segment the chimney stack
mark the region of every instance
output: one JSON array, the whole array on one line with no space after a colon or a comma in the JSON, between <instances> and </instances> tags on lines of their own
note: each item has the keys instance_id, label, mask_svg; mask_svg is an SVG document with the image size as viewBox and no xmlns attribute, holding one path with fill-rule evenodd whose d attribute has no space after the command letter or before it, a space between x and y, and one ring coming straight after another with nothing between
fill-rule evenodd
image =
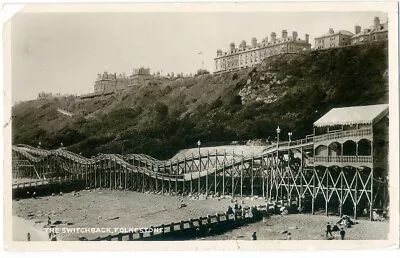
<instances>
[{"instance_id":1,"label":"chimney stack","mask_svg":"<svg viewBox=\"0 0 400 258\"><path fill-rule=\"evenodd\" d=\"M217 56L218 56L222 55L222 51L223 50L219 49L217 51Z\"/></svg>"},{"instance_id":2,"label":"chimney stack","mask_svg":"<svg viewBox=\"0 0 400 258\"><path fill-rule=\"evenodd\" d=\"M271 34L271 42L274 43L272 42L276 41L276 34L277 33L273 32Z\"/></svg>"},{"instance_id":3,"label":"chimney stack","mask_svg":"<svg viewBox=\"0 0 400 258\"><path fill-rule=\"evenodd\" d=\"M230 51L234 51L235 49L235 43L231 42L233 43L230 43Z\"/></svg>"},{"instance_id":4,"label":"chimney stack","mask_svg":"<svg viewBox=\"0 0 400 258\"><path fill-rule=\"evenodd\" d=\"M246 48L246 41L244 40L243 39L240 45L241 48L244 49Z\"/></svg>"},{"instance_id":5,"label":"chimney stack","mask_svg":"<svg viewBox=\"0 0 400 258\"><path fill-rule=\"evenodd\" d=\"M257 40L254 36L252 39L252 48L256 48L257 46Z\"/></svg>"},{"instance_id":6,"label":"chimney stack","mask_svg":"<svg viewBox=\"0 0 400 258\"><path fill-rule=\"evenodd\" d=\"M374 24L375 28L379 28L380 26L380 21L379 17L375 17L374 20Z\"/></svg>"},{"instance_id":7,"label":"chimney stack","mask_svg":"<svg viewBox=\"0 0 400 258\"><path fill-rule=\"evenodd\" d=\"M293 37L293 41L296 41L298 36L297 32L295 31L293 31L292 36Z\"/></svg>"},{"instance_id":8,"label":"chimney stack","mask_svg":"<svg viewBox=\"0 0 400 258\"><path fill-rule=\"evenodd\" d=\"M282 40L286 40L287 38L287 31L286 30L282 30Z\"/></svg>"},{"instance_id":9,"label":"chimney stack","mask_svg":"<svg viewBox=\"0 0 400 258\"><path fill-rule=\"evenodd\" d=\"M333 34L334 32L333 28L329 28L329 34Z\"/></svg>"},{"instance_id":10,"label":"chimney stack","mask_svg":"<svg viewBox=\"0 0 400 258\"><path fill-rule=\"evenodd\" d=\"M357 25L355 27L355 34L357 34L361 32L361 27Z\"/></svg>"},{"instance_id":11,"label":"chimney stack","mask_svg":"<svg viewBox=\"0 0 400 258\"><path fill-rule=\"evenodd\" d=\"M305 39L306 43L309 43L309 34L305 34Z\"/></svg>"}]
</instances>

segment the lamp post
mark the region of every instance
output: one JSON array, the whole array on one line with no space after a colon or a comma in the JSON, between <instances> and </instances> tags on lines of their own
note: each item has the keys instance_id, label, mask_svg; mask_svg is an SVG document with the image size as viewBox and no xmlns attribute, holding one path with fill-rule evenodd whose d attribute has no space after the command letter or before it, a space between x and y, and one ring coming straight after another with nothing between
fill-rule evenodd
<instances>
[{"instance_id":1,"label":"lamp post","mask_svg":"<svg viewBox=\"0 0 400 258\"><path fill-rule=\"evenodd\" d=\"M288 132L289 142L289 146L291 142L291 140L292 132Z\"/></svg>"},{"instance_id":2,"label":"lamp post","mask_svg":"<svg viewBox=\"0 0 400 258\"><path fill-rule=\"evenodd\" d=\"M278 151L279 145L279 135L281 131L281 128L280 130L279 125L276 130L277 134L277 141L276 156L276 165L278 168L279 154L279 149ZM279 191L279 187L276 192L276 200L278 200Z\"/></svg>"},{"instance_id":3,"label":"lamp post","mask_svg":"<svg viewBox=\"0 0 400 258\"><path fill-rule=\"evenodd\" d=\"M281 128L280 130L279 125L276 130L277 134L277 149L279 146L279 135L281 131Z\"/></svg>"},{"instance_id":4,"label":"lamp post","mask_svg":"<svg viewBox=\"0 0 400 258\"><path fill-rule=\"evenodd\" d=\"M197 143L198 147L199 161L199 170L201 170L201 157L200 150L201 142L199 139Z\"/></svg>"}]
</instances>

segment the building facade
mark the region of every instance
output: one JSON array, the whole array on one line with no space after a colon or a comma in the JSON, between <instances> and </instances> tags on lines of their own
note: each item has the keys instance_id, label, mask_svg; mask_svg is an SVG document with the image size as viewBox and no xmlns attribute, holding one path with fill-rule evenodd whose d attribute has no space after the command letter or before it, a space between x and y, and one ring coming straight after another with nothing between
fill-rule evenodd
<instances>
[{"instance_id":1,"label":"building facade","mask_svg":"<svg viewBox=\"0 0 400 258\"><path fill-rule=\"evenodd\" d=\"M327 33L319 37L315 37L315 49L325 49L339 47L346 46L351 44L351 38L354 34L351 32L344 30L340 30L336 32L335 32L331 27Z\"/></svg>"},{"instance_id":2,"label":"building facade","mask_svg":"<svg viewBox=\"0 0 400 258\"><path fill-rule=\"evenodd\" d=\"M351 37L351 45L360 44L371 42L381 41L388 40L388 22L384 23L381 23L379 17L375 17L373 25L368 28L363 29L362 31L360 26L356 26L355 29L355 35Z\"/></svg>"},{"instance_id":3,"label":"building facade","mask_svg":"<svg viewBox=\"0 0 400 258\"><path fill-rule=\"evenodd\" d=\"M129 79L129 87L131 87L141 85L145 83L147 81L152 79L153 77L150 72L150 68L147 68L141 67L137 69L134 69L132 74Z\"/></svg>"},{"instance_id":4,"label":"building facade","mask_svg":"<svg viewBox=\"0 0 400 258\"><path fill-rule=\"evenodd\" d=\"M150 73L150 69L148 68L146 69L141 67L137 69L134 69L132 75L128 77L123 73L118 75L118 77L116 73L108 73L107 71L102 74L98 74L94 86L94 93L102 93L113 92L126 89L126 88L142 84L147 80L149 80L154 77Z\"/></svg>"},{"instance_id":5,"label":"building facade","mask_svg":"<svg viewBox=\"0 0 400 258\"><path fill-rule=\"evenodd\" d=\"M111 73L105 72L102 74L98 74L97 76L97 80L95 81L94 90L95 93L100 92L110 92L127 88L129 84L130 79L124 75L126 74L119 74L117 78L116 73Z\"/></svg>"},{"instance_id":6,"label":"building facade","mask_svg":"<svg viewBox=\"0 0 400 258\"><path fill-rule=\"evenodd\" d=\"M254 66L260 63L265 58L271 56L287 53L297 53L311 50L311 45L309 42L309 36L307 33L304 40L300 39L296 31L292 32L292 36L288 36L287 30L282 30L281 38L277 38L275 32L272 32L270 40L266 36L261 43L258 43L256 38L252 38L251 45L247 45L245 40L242 41L238 48L236 48L234 43L230 44L229 51L223 52L221 49L217 50L217 56L214 60L215 66L215 73L220 73Z\"/></svg>"}]
</instances>

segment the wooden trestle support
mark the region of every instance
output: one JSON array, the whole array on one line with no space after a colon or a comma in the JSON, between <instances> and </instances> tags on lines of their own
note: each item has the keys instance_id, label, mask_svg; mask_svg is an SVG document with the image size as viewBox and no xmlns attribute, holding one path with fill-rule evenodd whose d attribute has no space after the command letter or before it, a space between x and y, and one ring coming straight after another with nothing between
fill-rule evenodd
<instances>
[{"instance_id":1,"label":"wooden trestle support","mask_svg":"<svg viewBox=\"0 0 400 258\"><path fill-rule=\"evenodd\" d=\"M204 194L209 195L214 194L234 196L260 196L269 200L286 200L301 207L304 212L308 211L312 213L322 210L327 214L331 212L337 214L352 214L356 217L367 210L372 220L373 208L383 208L387 203L387 182L376 179L372 168L352 166L339 167L335 166L326 167L313 165L313 158L308 156L314 146L308 144L290 145L283 148L269 147L261 154L245 156L234 153L203 153L166 161L160 161L145 155L130 154L125 156L110 154L102 154L90 159L62 149L47 151L27 146L13 146L13 177L34 180L38 178L75 177L84 181L87 188L102 188L128 190L143 192L155 192L165 194L173 192L181 194Z\"/></svg>"}]
</instances>

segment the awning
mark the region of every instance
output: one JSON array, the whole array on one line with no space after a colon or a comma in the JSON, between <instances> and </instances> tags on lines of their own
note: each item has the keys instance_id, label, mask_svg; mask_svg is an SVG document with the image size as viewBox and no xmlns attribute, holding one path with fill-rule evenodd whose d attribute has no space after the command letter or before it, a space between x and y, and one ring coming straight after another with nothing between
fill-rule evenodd
<instances>
[{"instance_id":1,"label":"awning","mask_svg":"<svg viewBox=\"0 0 400 258\"><path fill-rule=\"evenodd\" d=\"M342 125L367 124L373 124L381 119L388 114L389 110L389 104L378 104L380 105L359 106L339 108L333 108L327 113L315 122L314 123L314 127L320 127Z\"/></svg>"}]
</instances>

